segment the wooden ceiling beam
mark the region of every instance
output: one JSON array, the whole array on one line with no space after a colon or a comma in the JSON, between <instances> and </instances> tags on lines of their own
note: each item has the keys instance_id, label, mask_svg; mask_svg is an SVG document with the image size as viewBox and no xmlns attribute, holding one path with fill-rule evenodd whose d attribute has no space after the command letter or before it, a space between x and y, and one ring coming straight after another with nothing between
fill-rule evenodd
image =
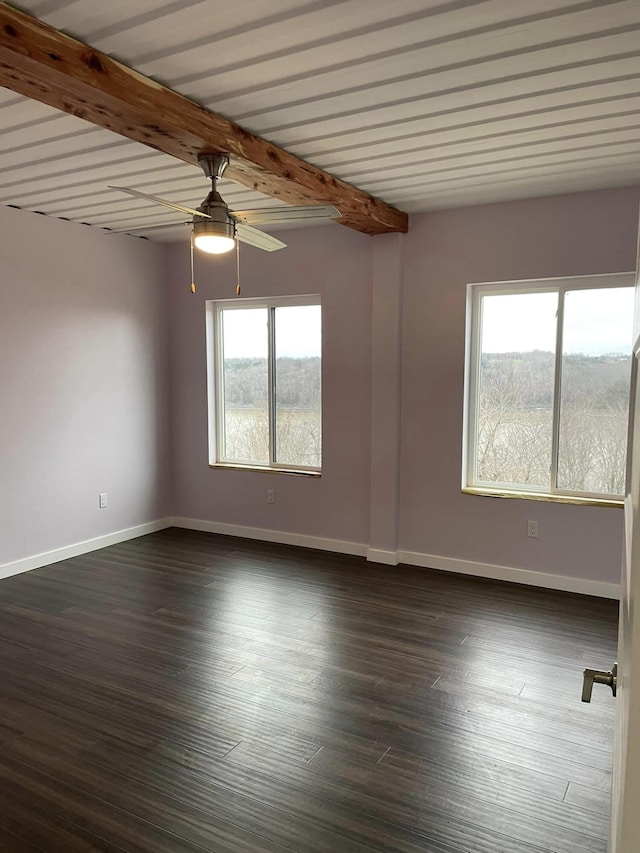
<instances>
[{"instance_id":1,"label":"wooden ceiling beam","mask_svg":"<svg viewBox=\"0 0 640 853\"><path fill-rule=\"evenodd\" d=\"M225 176L254 190L294 205L333 204L341 210L342 218L339 222L364 233L406 232L409 226L407 214L331 175L275 145L245 130L238 125L125 66L105 54L0 1L0 85L123 136L195 165L199 153L227 153L231 160Z\"/></svg>"}]
</instances>

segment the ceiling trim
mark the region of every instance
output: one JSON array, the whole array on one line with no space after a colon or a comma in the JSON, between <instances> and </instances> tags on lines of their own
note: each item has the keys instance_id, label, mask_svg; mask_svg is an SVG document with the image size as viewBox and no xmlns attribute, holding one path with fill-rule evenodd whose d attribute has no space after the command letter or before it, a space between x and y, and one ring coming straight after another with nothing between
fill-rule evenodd
<instances>
[{"instance_id":1,"label":"ceiling trim","mask_svg":"<svg viewBox=\"0 0 640 853\"><path fill-rule=\"evenodd\" d=\"M407 214L320 169L175 92L125 66L108 56L28 15L0 2L0 85L20 94L86 120L96 125L192 164L197 164L198 154L223 152L229 155L230 163L225 176L254 190L294 205L333 204L342 212L340 223L367 234L408 231Z\"/></svg>"}]
</instances>

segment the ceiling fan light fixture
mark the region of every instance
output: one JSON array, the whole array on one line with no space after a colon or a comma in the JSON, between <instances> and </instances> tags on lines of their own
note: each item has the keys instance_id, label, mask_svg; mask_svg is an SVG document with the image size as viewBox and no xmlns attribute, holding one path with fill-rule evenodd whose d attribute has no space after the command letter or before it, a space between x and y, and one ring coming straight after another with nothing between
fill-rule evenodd
<instances>
[{"instance_id":1,"label":"ceiling fan light fixture","mask_svg":"<svg viewBox=\"0 0 640 853\"><path fill-rule=\"evenodd\" d=\"M226 253L232 250L235 245L235 240L229 237L212 234L201 234L194 237L194 244L196 248L206 253L217 255Z\"/></svg>"},{"instance_id":2,"label":"ceiling fan light fixture","mask_svg":"<svg viewBox=\"0 0 640 853\"><path fill-rule=\"evenodd\" d=\"M231 211L217 189L217 184L229 163L229 156L223 153L211 154L203 153L198 158L198 162L211 185L210 191L198 208L193 208L129 188L111 186L110 189L119 190L137 198L141 198L191 216L191 222L181 224L192 226L191 246L208 254L219 255L232 251L238 241L269 252L285 248L286 244L272 235L254 227L254 224L292 221L304 219L313 220L338 219L341 215L339 209L329 204L298 206L280 205L276 208L265 208ZM134 229L140 231L174 226L161 225Z\"/></svg>"},{"instance_id":3,"label":"ceiling fan light fixture","mask_svg":"<svg viewBox=\"0 0 640 853\"><path fill-rule=\"evenodd\" d=\"M235 245L235 228L233 222L219 222L209 219L201 219L193 222L194 246L205 253L218 255L226 253L232 250Z\"/></svg>"}]
</instances>

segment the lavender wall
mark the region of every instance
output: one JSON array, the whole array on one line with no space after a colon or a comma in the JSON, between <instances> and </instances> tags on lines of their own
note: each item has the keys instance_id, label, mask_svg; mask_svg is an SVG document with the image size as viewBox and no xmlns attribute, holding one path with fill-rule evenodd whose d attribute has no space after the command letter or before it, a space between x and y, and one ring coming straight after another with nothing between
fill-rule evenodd
<instances>
[{"instance_id":1,"label":"lavender wall","mask_svg":"<svg viewBox=\"0 0 640 853\"><path fill-rule=\"evenodd\" d=\"M271 530L371 546L382 561L401 551L612 582L618 578L623 514L617 510L461 495L460 491L466 282L621 271L633 268L639 189L621 189L418 215L408 236L375 239L332 226L282 232L290 248L274 255L243 248L243 296L321 293L324 319L324 465L321 479L208 468L204 301L234 296L235 268L233 258L198 258L196 297L189 293L188 249L182 244L171 248L0 207L2 278L0 313L0 564L169 516ZM526 519L540 521L540 539L526 538ZM110 508L100 511L96 496L109 492ZM276 504L266 504L266 489L276 490Z\"/></svg>"},{"instance_id":2,"label":"lavender wall","mask_svg":"<svg viewBox=\"0 0 640 853\"><path fill-rule=\"evenodd\" d=\"M464 495L460 492L466 283L626 271L634 269L640 191L636 188L586 193L441 212L416 216L405 246L402 378L402 439L400 509L400 542L404 550L616 583L619 576L623 519L621 510ZM540 539L529 539L526 535L526 519L539 520Z\"/></svg>"},{"instance_id":3,"label":"lavender wall","mask_svg":"<svg viewBox=\"0 0 640 853\"><path fill-rule=\"evenodd\" d=\"M173 495L175 516L365 543L369 541L371 306L371 238L345 229L328 226L279 233L289 246L286 250L269 254L245 246L241 247L242 295L248 297L321 293L323 310L323 477L305 478L259 472L212 469L208 468L205 339L205 300L235 297L235 258L197 256L196 277L198 288L195 296L189 292L188 249L183 245L172 247L171 264L172 369L171 374L173 418ZM266 504L266 489L275 490L276 503Z\"/></svg>"},{"instance_id":4,"label":"lavender wall","mask_svg":"<svg viewBox=\"0 0 640 853\"><path fill-rule=\"evenodd\" d=\"M460 491L466 283L473 281L530 278L630 270L634 265L639 189L593 192L414 216L411 232L405 237L375 240L333 227L282 232L290 248L273 256L245 249L242 276L244 296L322 293L324 310L324 466L322 479L310 480L265 473L212 470L207 465L205 334L204 300L234 296L235 273L232 259L199 259L197 297L189 293L188 253L184 245L171 249L171 283L174 513L180 517L370 544L381 561L400 551L616 583L619 573L622 530L621 510L463 495ZM526 520L538 519L541 537L535 541L526 536ZM400 458L397 469L388 437L400 437ZM400 353L396 383L384 367ZM276 504L266 505L266 488L276 489ZM398 481L398 495L387 492Z\"/></svg>"},{"instance_id":5,"label":"lavender wall","mask_svg":"<svg viewBox=\"0 0 640 853\"><path fill-rule=\"evenodd\" d=\"M2 276L0 298L0 565L164 517L168 511L168 453L167 346L164 247L127 237L106 237L102 231L0 206L0 257ZM109 508L98 508L98 493L108 492Z\"/></svg>"}]
</instances>

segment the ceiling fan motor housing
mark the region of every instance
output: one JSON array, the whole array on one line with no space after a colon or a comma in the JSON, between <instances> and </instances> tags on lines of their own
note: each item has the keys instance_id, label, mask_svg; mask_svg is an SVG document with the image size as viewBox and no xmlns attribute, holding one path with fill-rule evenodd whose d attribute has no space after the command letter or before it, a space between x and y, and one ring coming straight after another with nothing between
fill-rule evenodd
<instances>
[{"instance_id":1,"label":"ceiling fan motor housing","mask_svg":"<svg viewBox=\"0 0 640 853\"><path fill-rule=\"evenodd\" d=\"M208 214L211 218L205 219L201 217L193 216L193 232L194 236L206 234L229 237L235 240L235 222L227 213L226 208L222 208L215 206L207 207L203 204L200 209Z\"/></svg>"}]
</instances>

